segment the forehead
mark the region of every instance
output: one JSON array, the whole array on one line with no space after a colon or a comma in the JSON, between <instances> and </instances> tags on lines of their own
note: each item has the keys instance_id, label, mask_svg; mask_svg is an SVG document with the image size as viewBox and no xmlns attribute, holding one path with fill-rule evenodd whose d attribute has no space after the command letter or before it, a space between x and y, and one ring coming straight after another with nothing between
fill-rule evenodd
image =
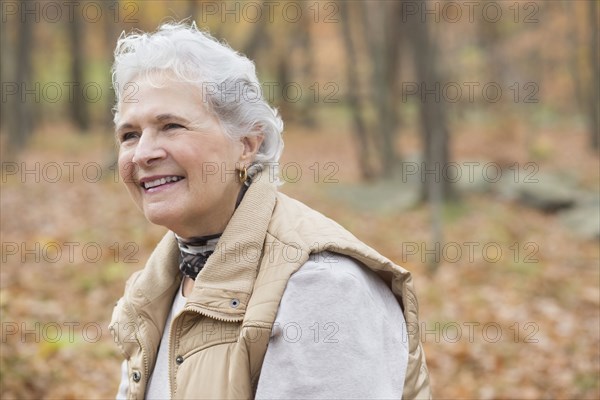
<instances>
[{"instance_id":1,"label":"forehead","mask_svg":"<svg viewBox=\"0 0 600 400\"><path fill-rule=\"evenodd\" d=\"M118 115L117 125L125 123L135 123L139 119L157 119L157 116L175 115L191 119L199 118L207 115L206 106L203 102L201 91L195 86L189 83L180 81L169 75L155 73L136 78L124 84L120 96L120 102L117 109Z\"/></svg>"}]
</instances>

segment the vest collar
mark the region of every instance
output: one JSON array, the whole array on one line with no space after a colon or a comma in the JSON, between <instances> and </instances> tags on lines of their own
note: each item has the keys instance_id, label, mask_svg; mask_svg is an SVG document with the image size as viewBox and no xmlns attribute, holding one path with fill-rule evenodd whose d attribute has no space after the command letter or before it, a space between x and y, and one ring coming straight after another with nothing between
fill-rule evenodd
<instances>
[{"instance_id":1,"label":"vest collar","mask_svg":"<svg viewBox=\"0 0 600 400\"><path fill-rule=\"evenodd\" d=\"M221 237L214 252L196 279L193 291L188 298L186 309L192 309L217 319L224 320L242 320L244 315L253 289L257 274L267 230L276 202L276 187L263 175L259 175L251 185L232 217Z\"/></svg>"},{"instance_id":2,"label":"vest collar","mask_svg":"<svg viewBox=\"0 0 600 400\"><path fill-rule=\"evenodd\" d=\"M193 289L187 300L185 310L195 311L219 320L228 321L242 320L255 282L268 225L276 203L276 186L260 174L250 186L223 233L215 250L198 276ZM162 331L160 323L166 319L166 315L156 315L167 313L175 293L181 281L181 275L178 265L179 250L173 232L167 232L150 257L144 269L130 291L133 302L140 308L145 308L148 314L153 314L158 330Z\"/></svg>"}]
</instances>

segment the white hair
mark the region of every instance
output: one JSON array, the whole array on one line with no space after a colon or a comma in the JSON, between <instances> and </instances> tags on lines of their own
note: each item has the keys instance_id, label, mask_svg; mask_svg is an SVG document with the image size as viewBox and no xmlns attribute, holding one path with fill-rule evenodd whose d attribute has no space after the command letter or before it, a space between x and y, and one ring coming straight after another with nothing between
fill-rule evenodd
<instances>
[{"instance_id":1,"label":"white hair","mask_svg":"<svg viewBox=\"0 0 600 400\"><path fill-rule=\"evenodd\" d=\"M264 139L247 174L252 177L268 166L270 177L280 183L278 175L278 162L283 149L283 122L275 108L271 107L263 97L253 62L227 45L219 42L208 33L198 30L195 24L175 23L164 23L155 33L134 32L127 34L123 33L119 39L114 53L115 59L112 69L112 80L116 98L114 110L114 123L118 121L121 102L128 83L141 75L148 77L153 73L169 73L182 82L187 82L199 90L208 110L216 115L229 138L234 139L262 134Z\"/></svg>"}]
</instances>

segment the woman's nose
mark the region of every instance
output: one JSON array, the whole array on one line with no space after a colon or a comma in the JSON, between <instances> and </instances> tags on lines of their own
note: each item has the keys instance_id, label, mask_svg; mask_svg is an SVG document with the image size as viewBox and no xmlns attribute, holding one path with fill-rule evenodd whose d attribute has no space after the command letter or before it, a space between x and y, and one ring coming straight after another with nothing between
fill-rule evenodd
<instances>
[{"instance_id":1,"label":"woman's nose","mask_svg":"<svg viewBox=\"0 0 600 400\"><path fill-rule=\"evenodd\" d=\"M137 144L132 160L133 163L142 166L149 166L153 164L157 161L166 157L166 152L159 141L153 133L148 132L142 134Z\"/></svg>"}]
</instances>

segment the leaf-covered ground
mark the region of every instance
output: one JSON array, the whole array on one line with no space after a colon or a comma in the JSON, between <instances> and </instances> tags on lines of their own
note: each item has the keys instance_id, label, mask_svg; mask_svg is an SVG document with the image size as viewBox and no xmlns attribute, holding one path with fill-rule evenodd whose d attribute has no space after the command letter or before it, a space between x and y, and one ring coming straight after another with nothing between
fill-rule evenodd
<instances>
[{"instance_id":1,"label":"leaf-covered ground","mask_svg":"<svg viewBox=\"0 0 600 400\"><path fill-rule=\"evenodd\" d=\"M335 132L319 133L291 128L287 133L283 163L288 177L298 181L286 184L280 189L340 222L370 245L413 272L420 302L421 330L436 398L600 398L599 306L599 243L579 239L564 227L557 218L487 194L462 195L462 201L444 207L444 252L436 275L426 273L431 245L429 209L425 204L406 211L365 206L335 194L337 187L356 185L358 192L374 194L380 186L360 184L351 136ZM0 271L2 326L0 376L1 398L112 398L118 386L120 357L107 328L114 302L122 293L126 277L141 266L165 230L147 223L130 200L112 167L115 151L109 134L74 135L67 126L39 132L29 149L17 157L4 154L1 201L2 267ZM540 171L569 170L589 189L598 190L598 157L586 150L584 132L571 133L568 142L556 132L541 132L530 149L536 149ZM524 139L517 134L509 140L500 135L482 137L475 128L454 137L453 158L463 160L483 158L505 163L530 161L531 153L520 149ZM399 144L404 155L414 151L419 140L407 134ZM296 179L296 169L303 175Z\"/></svg>"}]
</instances>

